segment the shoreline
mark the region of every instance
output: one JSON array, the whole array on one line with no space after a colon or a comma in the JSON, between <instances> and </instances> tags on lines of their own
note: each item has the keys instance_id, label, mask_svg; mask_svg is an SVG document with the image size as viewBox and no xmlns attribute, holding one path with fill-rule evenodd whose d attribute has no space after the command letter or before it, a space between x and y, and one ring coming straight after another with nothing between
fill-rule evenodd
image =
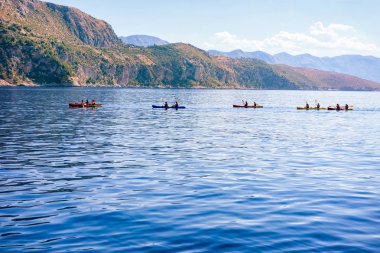
<instances>
[{"instance_id":1,"label":"shoreline","mask_svg":"<svg viewBox=\"0 0 380 253\"><path fill-rule=\"evenodd\" d=\"M222 88L177 88L171 87L167 88L153 87L137 87L117 86L119 87L111 86L82 86L78 87L78 86L73 87L63 86L4 86L0 85L0 89L16 89L20 88L29 89L57 89L76 88L81 89L81 88L85 89L87 88L92 89L90 88L95 88L102 89L100 88L109 89L137 89L156 90L154 89L161 90L216 90L229 90L234 91L232 90L239 91L237 90L244 91L302 91L306 92L310 91L319 92L367 92L365 93L372 92L380 92L380 90L303 90L299 89L299 90L294 89L290 90L280 89L254 89Z\"/></svg>"},{"instance_id":2,"label":"shoreline","mask_svg":"<svg viewBox=\"0 0 380 253\"><path fill-rule=\"evenodd\" d=\"M228 86L220 87L206 87L198 85L191 87L172 87L167 85L145 86L144 85L140 86L133 85L115 84L113 85L101 84L81 85L69 83L59 84L39 84L32 82L27 82L15 84L10 83L5 80L0 79L0 88L5 87L12 88L10 87L18 88L16 87L35 88L119 88L142 89L191 89L198 90L196 89L202 90L206 89L213 90L258 90L256 91L263 90L287 90L292 91L290 90L299 91L347 91L370 92L380 92L380 89L330 89L332 88L326 89L261 89L235 86L233 85L229 87Z\"/></svg>"},{"instance_id":3,"label":"shoreline","mask_svg":"<svg viewBox=\"0 0 380 253\"><path fill-rule=\"evenodd\" d=\"M32 83L15 84L11 84L7 82L1 82L4 80L0 80L0 88L115 88L138 89L176 89L183 90L187 89L198 90L236 90L259 91L276 91L274 90L281 91L281 90L288 91L342 91L365 92L380 92L380 90L366 89L357 90L353 89L341 89L343 90L337 89L259 89L243 87L205 87L201 86L187 87L181 87L157 86L145 86L123 85L83 85L53 84L43 85Z\"/></svg>"}]
</instances>

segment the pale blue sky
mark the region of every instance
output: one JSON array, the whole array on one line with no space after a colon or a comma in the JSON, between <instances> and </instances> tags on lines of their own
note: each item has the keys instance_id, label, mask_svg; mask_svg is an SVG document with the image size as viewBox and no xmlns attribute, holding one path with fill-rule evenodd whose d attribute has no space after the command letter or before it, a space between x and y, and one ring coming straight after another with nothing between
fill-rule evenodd
<instances>
[{"instance_id":1,"label":"pale blue sky","mask_svg":"<svg viewBox=\"0 0 380 253\"><path fill-rule=\"evenodd\" d=\"M380 24L380 1L376 0L132 0L50 0L49 2L76 7L111 24L118 35L123 36L138 34L144 34L156 36L171 42L187 42L204 49L212 49L225 50L242 49L246 51L264 50L270 53L285 51L295 54L308 53L319 55L359 54L380 56L380 37L378 25Z\"/></svg>"}]
</instances>

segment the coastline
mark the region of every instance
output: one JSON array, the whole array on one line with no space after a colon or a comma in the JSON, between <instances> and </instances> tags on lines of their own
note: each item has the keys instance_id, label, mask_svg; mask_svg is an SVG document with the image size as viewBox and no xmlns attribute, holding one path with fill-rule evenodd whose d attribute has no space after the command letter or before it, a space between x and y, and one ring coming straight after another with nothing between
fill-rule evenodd
<instances>
[{"instance_id":1,"label":"coastline","mask_svg":"<svg viewBox=\"0 0 380 253\"><path fill-rule=\"evenodd\" d=\"M380 92L380 89L262 89L243 87L229 86L231 87L206 87L197 85L192 87L176 87L160 85L154 86L147 86L125 85L116 84L114 85L94 84L88 85L62 84L43 84L29 83L25 82L17 84L13 84L9 83L4 80L0 80L0 88L16 88L20 87L31 88L118 88L141 89L181 89L208 90L206 89L213 90L245 90L250 91L255 90L259 91L260 90L278 90L311 91L345 91L368 92Z\"/></svg>"}]
</instances>

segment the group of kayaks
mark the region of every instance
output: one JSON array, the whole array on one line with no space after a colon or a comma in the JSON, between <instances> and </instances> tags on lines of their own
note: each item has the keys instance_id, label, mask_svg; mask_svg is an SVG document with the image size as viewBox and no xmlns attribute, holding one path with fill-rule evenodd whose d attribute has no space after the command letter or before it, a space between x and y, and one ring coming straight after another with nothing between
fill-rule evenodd
<instances>
[{"instance_id":1,"label":"group of kayaks","mask_svg":"<svg viewBox=\"0 0 380 253\"><path fill-rule=\"evenodd\" d=\"M318 107L320 108L314 107L308 107L310 108L302 107L297 107L297 110L334 110L336 111L347 110L345 111L349 110L353 110L353 107L351 106L347 108L341 107L343 108L339 108L332 106L328 106L330 107L325 108L327 107Z\"/></svg>"},{"instance_id":2,"label":"group of kayaks","mask_svg":"<svg viewBox=\"0 0 380 253\"><path fill-rule=\"evenodd\" d=\"M311 108L307 102L306 105L302 107L297 107L297 110L327 110L344 111L353 110L353 106L346 105L342 106L341 106L338 104L335 106L321 107L319 103L316 106L312 107ZM244 104L245 105L233 105L234 108L263 108L263 106L261 105L257 105L255 101L253 105L248 105L248 104L247 100Z\"/></svg>"},{"instance_id":3,"label":"group of kayaks","mask_svg":"<svg viewBox=\"0 0 380 253\"><path fill-rule=\"evenodd\" d=\"M173 103L170 107L166 101L164 105L152 105L152 108L157 109L184 109L187 107L183 106L179 106L177 101L174 105ZM244 105L238 105L234 104L233 107L236 108L263 108L263 106L261 105L256 104L256 102L255 101L253 105L248 105L248 102L245 102Z\"/></svg>"},{"instance_id":4,"label":"group of kayaks","mask_svg":"<svg viewBox=\"0 0 380 253\"><path fill-rule=\"evenodd\" d=\"M301 107L297 107L297 110L327 110L342 111L346 111L353 110L353 106L350 106L346 104L345 106L341 106L338 104L335 106L322 107L318 104L317 106L313 107L308 106L308 104L305 106Z\"/></svg>"},{"instance_id":5,"label":"group of kayaks","mask_svg":"<svg viewBox=\"0 0 380 253\"><path fill-rule=\"evenodd\" d=\"M157 109L183 109L187 108L184 106L180 106L174 105L170 106L160 105L161 106L157 105L152 105L152 108ZM254 105L250 106L246 105L233 105L234 108L263 108L263 106L261 105Z\"/></svg>"},{"instance_id":6,"label":"group of kayaks","mask_svg":"<svg viewBox=\"0 0 380 253\"><path fill-rule=\"evenodd\" d=\"M308 103L306 106L298 107L297 106L297 110L327 110L344 111L353 110L353 106L349 106L346 104L345 106L341 106L338 104L335 106L322 107L318 105L313 107L308 106ZM76 108L95 108L103 106L101 105L103 104L96 103L94 99L90 102L87 100L85 103L83 100L80 102L73 102L69 103L69 107ZM165 101L165 105L152 105L153 110L154 109L184 109L187 107L183 106L179 106L177 101L174 105L169 105ZM261 105L259 105L255 103L253 105L249 105L246 101L243 105L239 105L235 104L234 103L233 108L265 108Z\"/></svg>"}]
</instances>

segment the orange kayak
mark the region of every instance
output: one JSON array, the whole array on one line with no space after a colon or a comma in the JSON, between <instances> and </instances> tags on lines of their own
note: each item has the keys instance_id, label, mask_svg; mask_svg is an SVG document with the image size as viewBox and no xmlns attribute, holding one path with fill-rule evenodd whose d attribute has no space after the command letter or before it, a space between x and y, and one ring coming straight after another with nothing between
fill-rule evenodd
<instances>
[{"instance_id":1,"label":"orange kayak","mask_svg":"<svg viewBox=\"0 0 380 253\"><path fill-rule=\"evenodd\" d=\"M88 103L90 104L82 103L72 102L74 103L69 103L69 107L82 108L91 108L100 107L103 105L101 104L96 104Z\"/></svg>"},{"instance_id":2,"label":"orange kayak","mask_svg":"<svg viewBox=\"0 0 380 253\"><path fill-rule=\"evenodd\" d=\"M260 105L252 106L254 105L249 106L239 105L233 105L234 108L262 108L264 107Z\"/></svg>"}]
</instances>

